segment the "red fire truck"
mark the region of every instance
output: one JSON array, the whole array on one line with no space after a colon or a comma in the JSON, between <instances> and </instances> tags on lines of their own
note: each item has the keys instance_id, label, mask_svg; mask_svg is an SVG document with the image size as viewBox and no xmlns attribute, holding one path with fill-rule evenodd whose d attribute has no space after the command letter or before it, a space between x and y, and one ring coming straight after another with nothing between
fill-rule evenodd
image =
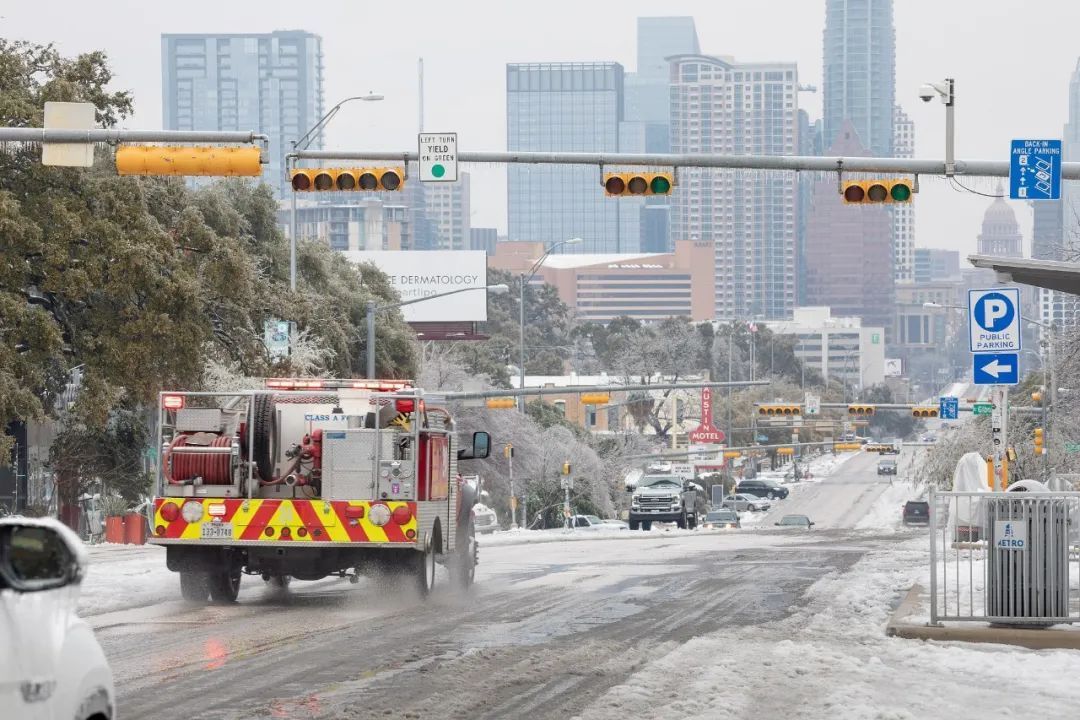
<instances>
[{"instance_id":1,"label":"red fire truck","mask_svg":"<svg viewBox=\"0 0 1080 720\"><path fill-rule=\"evenodd\" d=\"M487 432L472 433L471 444L460 448L452 416L405 381L267 379L265 392L165 392L160 394L160 458L151 543L166 546L168 569L179 573L182 596L191 601L235 602L244 572L284 586L290 579L315 580L331 575L349 576L354 583L362 573L409 574L423 597L432 591L438 563L447 566L459 587L472 584L478 559L472 513L480 489L458 473L458 462L487 457L491 441Z\"/></svg>"}]
</instances>

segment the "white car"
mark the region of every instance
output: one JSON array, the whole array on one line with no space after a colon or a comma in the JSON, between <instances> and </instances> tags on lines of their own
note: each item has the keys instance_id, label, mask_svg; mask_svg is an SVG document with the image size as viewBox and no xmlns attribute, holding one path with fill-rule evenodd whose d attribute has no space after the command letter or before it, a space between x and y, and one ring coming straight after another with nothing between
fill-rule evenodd
<instances>
[{"instance_id":1,"label":"white car","mask_svg":"<svg viewBox=\"0 0 1080 720\"><path fill-rule=\"evenodd\" d=\"M574 529L601 530L628 530L628 524L619 520L607 520L595 515L575 515L571 524Z\"/></svg>"},{"instance_id":2,"label":"white car","mask_svg":"<svg viewBox=\"0 0 1080 720\"><path fill-rule=\"evenodd\" d=\"M734 510L738 512L755 511L766 511L770 509L772 503L768 499L745 493L725 497L720 507Z\"/></svg>"},{"instance_id":3,"label":"white car","mask_svg":"<svg viewBox=\"0 0 1080 720\"><path fill-rule=\"evenodd\" d=\"M54 519L0 518L0 707L2 716L30 720L57 718L80 720L113 720L116 716L113 676L103 652L89 626L76 615L78 587L86 567L87 557L81 542L71 530Z\"/></svg>"},{"instance_id":4,"label":"white car","mask_svg":"<svg viewBox=\"0 0 1080 720\"><path fill-rule=\"evenodd\" d=\"M483 534L492 533L500 528L496 512L491 508L485 505L477 503L473 508L473 514L474 528L477 533Z\"/></svg>"}]
</instances>

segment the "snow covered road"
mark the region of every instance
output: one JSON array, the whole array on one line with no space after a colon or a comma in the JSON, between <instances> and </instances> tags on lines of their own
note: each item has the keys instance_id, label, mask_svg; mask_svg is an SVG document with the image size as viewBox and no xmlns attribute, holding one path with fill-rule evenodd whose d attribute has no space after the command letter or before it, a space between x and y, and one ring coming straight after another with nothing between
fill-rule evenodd
<instances>
[{"instance_id":1,"label":"snow covered road","mask_svg":"<svg viewBox=\"0 0 1080 720\"><path fill-rule=\"evenodd\" d=\"M142 718L204 718L584 718L854 718L1066 717L1080 704L1080 686L1062 679L1080 675L1080 653L932 644L884 637L889 610L927 570L926 532L899 528L899 509L910 487L876 477L876 456L855 455L820 482L802 483L770 513L806 512L820 524L810 533L775 531L770 525L733 532L630 532L538 542L508 538L482 546L476 586L467 594L453 592L444 573L435 597L425 604L402 586L334 579L294 584L284 595L247 576L238 605L199 607L179 601L177 576L167 573L160 548L95 548L82 610L96 630L114 669L122 716Z\"/></svg>"}]
</instances>

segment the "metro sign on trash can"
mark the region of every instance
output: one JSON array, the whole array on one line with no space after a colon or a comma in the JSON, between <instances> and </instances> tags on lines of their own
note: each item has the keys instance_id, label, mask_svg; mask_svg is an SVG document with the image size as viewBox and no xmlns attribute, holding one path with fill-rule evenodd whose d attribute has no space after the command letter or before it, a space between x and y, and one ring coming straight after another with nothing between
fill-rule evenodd
<instances>
[{"instance_id":1,"label":"metro sign on trash can","mask_svg":"<svg viewBox=\"0 0 1080 720\"><path fill-rule=\"evenodd\" d=\"M701 423L699 427L689 433L688 439L691 444L716 444L723 443L726 437L723 431L713 426L712 419L711 396L711 388L706 387L702 389L701 402Z\"/></svg>"}]
</instances>

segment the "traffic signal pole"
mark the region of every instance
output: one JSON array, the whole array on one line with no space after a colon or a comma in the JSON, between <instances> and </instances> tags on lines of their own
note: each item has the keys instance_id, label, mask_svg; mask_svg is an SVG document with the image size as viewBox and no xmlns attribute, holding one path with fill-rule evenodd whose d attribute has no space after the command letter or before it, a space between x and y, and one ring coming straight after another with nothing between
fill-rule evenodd
<instances>
[{"instance_id":1,"label":"traffic signal pole","mask_svg":"<svg viewBox=\"0 0 1080 720\"><path fill-rule=\"evenodd\" d=\"M241 131L185 131L151 130L75 129L33 128L0 128L0 142L59 143L207 143L250 144L269 141L269 136L253 132Z\"/></svg>"},{"instance_id":2,"label":"traffic signal pole","mask_svg":"<svg viewBox=\"0 0 1080 720\"><path fill-rule=\"evenodd\" d=\"M793 171L815 171L844 173L921 174L944 175L951 164L957 175L988 177L1008 177L1010 168L1009 161L983 160L956 160L951 163L939 160L887 157L840 157L701 154L648 154L614 153L458 151L459 162L505 164L556 164L563 165L681 167ZM294 152L296 158L314 160L359 160L407 162L419 160L417 151L305 151ZM1075 180L1080 179L1080 162L1063 162L1062 178Z\"/></svg>"}]
</instances>

